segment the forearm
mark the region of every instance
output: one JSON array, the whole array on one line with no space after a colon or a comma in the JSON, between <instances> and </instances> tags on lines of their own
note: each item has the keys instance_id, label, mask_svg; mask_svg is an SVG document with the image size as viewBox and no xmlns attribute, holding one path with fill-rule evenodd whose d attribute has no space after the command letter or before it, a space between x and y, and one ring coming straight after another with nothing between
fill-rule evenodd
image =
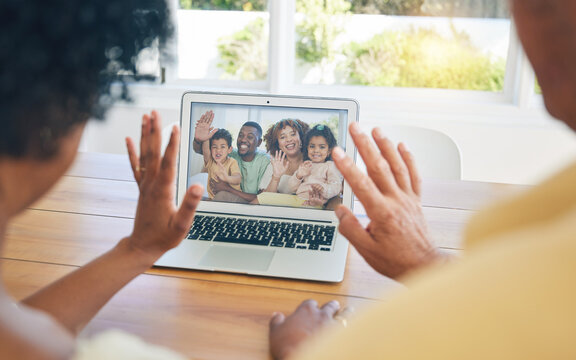
<instances>
[{"instance_id":1,"label":"forearm","mask_svg":"<svg viewBox=\"0 0 576 360\"><path fill-rule=\"evenodd\" d=\"M231 187L227 188L229 189L223 190L240 197L248 202L251 202L258 197L256 196L258 195L254 194L246 193L238 190Z\"/></svg>"},{"instance_id":2,"label":"forearm","mask_svg":"<svg viewBox=\"0 0 576 360\"><path fill-rule=\"evenodd\" d=\"M280 178L277 178L273 176L269 184L265 190L263 191L268 192L277 192L280 180Z\"/></svg>"},{"instance_id":3,"label":"forearm","mask_svg":"<svg viewBox=\"0 0 576 360\"><path fill-rule=\"evenodd\" d=\"M195 138L193 141L193 149L196 153L201 154L203 154L203 146L202 148L203 142L197 141Z\"/></svg>"},{"instance_id":4,"label":"forearm","mask_svg":"<svg viewBox=\"0 0 576 360\"><path fill-rule=\"evenodd\" d=\"M331 161L331 165L328 170L327 175L326 183L324 185L325 195L327 199L334 197L342 192L343 183L343 179L333 163Z\"/></svg>"},{"instance_id":5,"label":"forearm","mask_svg":"<svg viewBox=\"0 0 576 360\"><path fill-rule=\"evenodd\" d=\"M324 189L324 193L323 194L326 199L329 199L340 194L342 190L342 183L336 183L329 183L323 184Z\"/></svg>"},{"instance_id":6,"label":"forearm","mask_svg":"<svg viewBox=\"0 0 576 360\"><path fill-rule=\"evenodd\" d=\"M296 192L298 188L302 183L303 178L298 178L298 174L296 173L290 177L288 181L288 186L291 192L294 193Z\"/></svg>"},{"instance_id":7,"label":"forearm","mask_svg":"<svg viewBox=\"0 0 576 360\"><path fill-rule=\"evenodd\" d=\"M238 185L241 183L242 179L242 178L241 174L234 174L232 175L226 175L226 182L231 185Z\"/></svg>"},{"instance_id":8,"label":"forearm","mask_svg":"<svg viewBox=\"0 0 576 360\"><path fill-rule=\"evenodd\" d=\"M86 265L51 284L23 300L23 303L35 308L46 311L56 318L63 326L76 335L115 294L134 278L149 268L153 263L155 259L144 257L140 251L131 247L125 237L114 248Z\"/></svg>"},{"instance_id":9,"label":"forearm","mask_svg":"<svg viewBox=\"0 0 576 360\"><path fill-rule=\"evenodd\" d=\"M210 162L211 158L209 141L204 141L201 146L203 156L204 160L204 163L207 164ZM194 141L194 144L196 144L196 141Z\"/></svg>"}]
</instances>

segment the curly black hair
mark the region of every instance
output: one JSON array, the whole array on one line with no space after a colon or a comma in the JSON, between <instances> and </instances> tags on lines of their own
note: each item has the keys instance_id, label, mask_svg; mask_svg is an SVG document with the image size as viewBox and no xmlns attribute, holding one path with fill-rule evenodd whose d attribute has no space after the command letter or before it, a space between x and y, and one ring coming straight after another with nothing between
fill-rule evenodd
<instances>
[{"instance_id":1,"label":"curly black hair","mask_svg":"<svg viewBox=\"0 0 576 360\"><path fill-rule=\"evenodd\" d=\"M305 133L309 130L309 125L303 121L299 119L282 119L269 127L264 137L266 145L267 152L272 155L276 154L277 151L279 151L279 145L278 138L280 131L286 127L290 127L294 129L298 132L300 140L301 141L303 140Z\"/></svg>"},{"instance_id":2,"label":"curly black hair","mask_svg":"<svg viewBox=\"0 0 576 360\"><path fill-rule=\"evenodd\" d=\"M303 143L303 160L310 160L308 153L308 146L312 137L321 136L325 138L328 146L330 150L330 152L326 160L332 160L331 155L331 151L336 145L337 147L337 142L330 127L322 124L318 124L311 128L305 135Z\"/></svg>"},{"instance_id":3,"label":"curly black hair","mask_svg":"<svg viewBox=\"0 0 576 360\"><path fill-rule=\"evenodd\" d=\"M102 120L107 109L118 99L130 100L124 80L118 78L119 73L125 71L135 73L135 59L141 50L150 46L157 40L163 45L173 31L166 2L162 0L82 0L78 1L56 0L1 0L0 5L0 21L2 28L0 35L0 156L20 157L29 155L42 158L50 157L58 150L58 140L69 132L74 125L86 122L91 117ZM122 84L120 94L113 94L110 87L115 80Z\"/></svg>"}]
</instances>

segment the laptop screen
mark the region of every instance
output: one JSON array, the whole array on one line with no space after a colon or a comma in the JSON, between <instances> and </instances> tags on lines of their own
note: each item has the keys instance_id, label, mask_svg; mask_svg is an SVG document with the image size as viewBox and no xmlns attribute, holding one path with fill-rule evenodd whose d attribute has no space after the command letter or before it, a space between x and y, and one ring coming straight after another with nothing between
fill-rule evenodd
<instances>
[{"instance_id":1,"label":"laptop screen","mask_svg":"<svg viewBox=\"0 0 576 360\"><path fill-rule=\"evenodd\" d=\"M349 114L347 110L339 109L228 104L203 102L191 102L190 107L187 187L194 183L201 183L206 189L203 200L243 204L334 210L335 205L342 203L343 179L331 158L331 152L335 145L345 149Z\"/></svg>"}]
</instances>

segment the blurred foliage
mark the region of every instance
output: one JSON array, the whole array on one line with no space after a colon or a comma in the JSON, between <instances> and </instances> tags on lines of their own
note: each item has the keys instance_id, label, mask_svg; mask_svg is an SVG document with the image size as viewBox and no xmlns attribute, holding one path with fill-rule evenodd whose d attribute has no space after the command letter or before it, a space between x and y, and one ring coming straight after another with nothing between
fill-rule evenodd
<instances>
[{"instance_id":1,"label":"blurred foliage","mask_svg":"<svg viewBox=\"0 0 576 360\"><path fill-rule=\"evenodd\" d=\"M318 124L322 124L330 128L339 145L340 145L339 133L339 129L338 124L339 126L340 119L338 115L333 115L319 122L311 124L309 124L311 128L312 127Z\"/></svg>"},{"instance_id":2,"label":"blurred foliage","mask_svg":"<svg viewBox=\"0 0 576 360\"><path fill-rule=\"evenodd\" d=\"M502 91L504 81L505 63L502 59L494 61L488 56L473 46L467 34L452 29L452 38L443 37L434 30L418 28L407 31L387 31L376 35L371 39L362 43L351 43L346 51L349 61L347 65L350 83L369 86L442 88L491 91Z\"/></svg>"},{"instance_id":3,"label":"blurred foliage","mask_svg":"<svg viewBox=\"0 0 576 360\"><path fill-rule=\"evenodd\" d=\"M490 18L508 18L510 17L508 5L508 1L498 0L424 0L421 9L421 15L451 17L467 17Z\"/></svg>"},{"instance_id":4,"label":"blurred foliage","mask_svg":"<svg viewBox=\"0 0 576 360\"><path fill-rule=\"evenodd\" d=\"M508 1L500 0L337 0L335 1L348 3L348 10L356 14L377 14L411 16L423 15L428 16L463 17L509 18ZM212 10L255 11L266 11L268 0L179 0L181 9ZM315 1L311 0L310 3L324 3L328 8L334 0ZM305 4L305 1L296 0L298 1Z\"/></svg>"},{"instance_id":5,"label":"blurred foliage","mask_svg":"<svg viewBox=\"0 0 576 360\"><path fill-rule=\"evenodd\" d=\"M297 57L305 62L315 64L325 61L333 61L336 53L335 45L335 40L344 30L345 15L349 14L350 4L347 0L296 0L296 13L306 14L301 21L296 24L296 31L297 35L296 50Z\"/></svg>"},{"instance_id":6,"label":"blurred foliage","mask_svg":"<svg viewBox=\"0 0 576 360\"><path fill-rule=\"evenodd\" d=\"M265 11L268 0L253 0L249 1L243 0L179 0L181 10L182 9L207 10L225 10L248 11Z\"/></svg>"},{"instance_id":7,"label":"blurred foliage","mask_svg":"<svg viewBox=\"0 0 576 360\"><path fill-rule=\"evenodd\" d=\"M335 62L338 55L346 58L347 83L369 86L437 88L491 91L503 91L505 64L504 59L493 59L474 46L465 32L459 32L453 28L450 36L443 36L433 29L412 28L408 31L385 31L362 43L349 43L343 52L337 45L337 37L344 32L346 19L352 12L385 11L389 13L414 14L433 5L437 11L451 11L469 0L296 0L296 11L305 15L296 25L297 38L296 49L297 58L303 62L318 66L322 71L327 64ZM268 27L264 20L260 18L233 34L219 39L218 45L221 61L218 66L224 69L227 78L243 80L265 80L267 76ZM211 1L179 0L204 5L236 7L245 5L248 1ZM249 2L265 8L266 0ZM477 4L487 4L493 0L478 0Z\"/></svg>"},{"instance_id":8,"label":"blurred foliage","mask_svg":"<svg viewBox=\"0 0 576 360\"><path fill-rule=\"evenodd\" d=\"M375 14L398 15L421 15L421 8L425 1L426 0L347 0L351 5L351 12L358 14Z\"/></svg>"},{"instance_id":9,"label":"blurred foliage","mask_svg":"<svg viewBox=\"0 0 576 360\"><path fill-rule=\"evenodd\" d=\"M224 69L226 76L232 79L247 80L264 80L267 78L268 58L268 30L267 23L261 18L257 18L245 26L244 28L229 36L223 37L218 40L218 49L221 60L217 66Z\"/></svg>"},{"instance_id":10,"label":"blurred foliage","mask_svg":"<svg viewBox=\"0 0 576 360\"><path fill-rule=\"evenodd\" d=\"M348 0L351 4L351 11L356 14L379 14L392 15L415 16L419 15L430 16L459 17L501 18L509 17L508 2L501 0Z\"/></svg>"},{"instance_id":11,"label":"blurred foliage","mask_svg":"<svg viewBox=\"0 0 576 360\"><path fill-rule=\"evenodd\" d=\"M537 78L535 80L534 92L539 95L542 95L542 91L541 87Z\"/></svg>"}]
</instances>

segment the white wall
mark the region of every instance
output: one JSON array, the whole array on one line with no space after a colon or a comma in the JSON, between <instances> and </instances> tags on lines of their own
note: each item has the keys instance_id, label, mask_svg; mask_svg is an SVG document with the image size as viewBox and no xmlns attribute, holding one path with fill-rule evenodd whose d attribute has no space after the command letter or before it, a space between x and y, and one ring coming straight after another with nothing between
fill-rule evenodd
<instances>
[{"instance_id":1,"label":"white wall","mask_svg":"<svg viewBox=\"0 0 576 360\"><path fill-rule=\"evenodd\" d=\"M384 105L385 112L371 112L369 104L360 103L360 123L366 131L383 122L426 127L442 131L454 139L462 151L463 179L496 182L526 184L534 184L576 158L576 136L562 124L549 118L543 111L537 108L520 111L510 107L504 106L489 113L476 114L478 105L470 106L463 105L456 109L443 107L439 105L424 107L413 104L396 104ZM166 124L179 120L179 97L175 96L169 100L147 102L131 105L118 105L110 111L104 123L91 122L87 128L83 141L82 150L87 151L126 154L124 138L129 135L138 140L140 129L140 121L142 114L156 107Z\"/></svg>"}]
</instances>

